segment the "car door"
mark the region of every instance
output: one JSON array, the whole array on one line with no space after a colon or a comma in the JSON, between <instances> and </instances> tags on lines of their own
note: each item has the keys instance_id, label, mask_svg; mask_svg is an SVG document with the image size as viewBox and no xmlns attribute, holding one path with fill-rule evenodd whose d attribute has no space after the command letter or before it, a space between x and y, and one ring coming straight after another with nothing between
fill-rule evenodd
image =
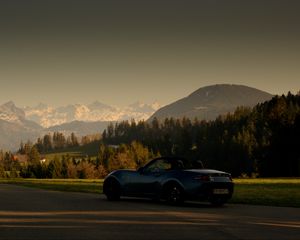
<instances>
[{"instance_id":1,"label":"car door","mask_svg":"<svg viewBox=\"0 0 300 240\"><path fill-rule=\"evenodd\" d=\"M159 191L161 182L165 175L167 171L171 170L171 165L168 160L162 159L157 159L157 160L150 164L146 166L140 174L141 174L141 179L139 189L141 189L142 196L143 195L147 197L150 197L157 194Z\"/></svg>"}]
</instances>

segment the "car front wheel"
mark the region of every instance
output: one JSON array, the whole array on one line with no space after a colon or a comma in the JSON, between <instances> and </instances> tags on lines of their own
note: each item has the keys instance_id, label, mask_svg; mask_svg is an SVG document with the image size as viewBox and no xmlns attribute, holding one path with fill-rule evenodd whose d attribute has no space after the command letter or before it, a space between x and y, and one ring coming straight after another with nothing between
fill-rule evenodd
<instances>
[{"instance_id":1,"label":"car front wheel","mask_svg":"<svg viewBox=\"0 0 300 240\"><path fill-rule=\"evenodd\" d=\"M114 179L110 178L106 180L105 181L103 185L103 191L109 201L115 201L120 199L120 184Z\"/></svg>"}]
</instances>

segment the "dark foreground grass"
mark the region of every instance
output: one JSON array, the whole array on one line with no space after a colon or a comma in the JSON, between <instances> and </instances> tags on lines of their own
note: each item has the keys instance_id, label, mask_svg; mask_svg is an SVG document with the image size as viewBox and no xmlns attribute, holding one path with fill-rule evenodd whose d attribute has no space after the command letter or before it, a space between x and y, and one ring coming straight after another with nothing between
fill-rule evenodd
<instances>
[{"instance_id":1,"label":"dark foreground grass","mask_svg":"<svg viewBox=\"0 0 300 240\"><path fill-rule=\"evenodd\" d=\"M30 187L45 189L49 190L66 191L75 192L98 193L102 193L103 180L101 179L97 180L83 179L85 180L77 179L22 179L16 178L18 179L0 179L0 183L15 184Z\"/></svg>"},{"instance_id":2,"label":"dark foreground grass","mask_svg":"<svg viewBox=\"0 0 300 240\"><path fill-rule=\"evenodd\" d=\"M230 201L232 203L251 204L260 205L276 206L295 207L300 207L300 179L278 179L234 179L235 185L235 189L233 197ZM16 184L24 186L31 187L53 190L94 193L102 193L103 180L91 180L69 179L0 179L0 183Z\"/></svg>"}]
</instances>

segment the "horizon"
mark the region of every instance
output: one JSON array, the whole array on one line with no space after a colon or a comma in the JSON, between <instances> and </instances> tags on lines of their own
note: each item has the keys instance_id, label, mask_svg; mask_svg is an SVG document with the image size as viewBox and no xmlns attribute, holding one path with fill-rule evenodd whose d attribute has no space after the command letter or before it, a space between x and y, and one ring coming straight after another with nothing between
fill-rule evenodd
<instances>
[{"instance_id":1,"label":"horizon","mask_svg":"<svg viewBox=\"0 0 300 240\"><path fill-rule=\"evenodd\" d=\"M275 96L276 95L280 96L283 95L287 95L289 91L293 94L297 94L300 90L288 90L287 92L283 93L274 94L255 87L241 84L240 84L219 83L216 84L210 85L209 85L198 88L184 96L180 96L172 102L167 103L163 104L158 100L158 96L155 101L149 102L144 102L140 100L137 100L133 102L131 102L126 105L115 105L96 99L89 102L76 102L72 103L72 102L61 104L56 105L45 102L37 102L32 104L34 105L22 105L12 99L2 102L0 102L0 106L6 104L10 102L14 103L17 107L25 108L29 107L32 108L37 107L40 105L45 105L48 107L57 108L61 107L65 107L75 105L89 105L94 103L98 103L106 105L110 107L119 108L129 107L130 105L139 104L152 105L158 103L160 107L162 107L170 104L188 96L194 92L202 88L219 85L230 85L243 86L251 88L265 92Z\"/></svg>"},{"instance_id":2,"label":"horizon","mask_svg":"<svg viewBox=\"0 0 300 240\"><path fill-rule=\"evenodd\" d=\"M46 105L47 107L51 107L55 108L71 106L76 105L88 105L96 103L98 103L109 106L110 107L121 108L128 107L131 105L140 103L139 104L151 105L157 103L160 105L161 105L158 101L154 101L149 103L147 102L136 101L128 104L128 105L119 106L115 105L111 105L108 103L97 100L95 100L90 102L82 103L84 102L79 102L69 103L58 105L52 105L48 103L44 102L38 102L32 105L25 105L17 104L17 102L11 99L3 102L0 102L0 106L5 104L12 103L16 106L22 108L28 108L26 107L32 108L37 107L40 105Z\"/></svg>"},{"instance_id":3,"label":"horizon","mask_svg":"<svg viewBox=\"0 0 300 240\"><path fill-rule=\"evenodd\" d=\"M129 0L125 2L120 0L104 1L72 1L71 6L68 0L53 1L21 0L12 0L0 2L0 78L1 84L0 103L12 99L16 104L32 106L41 101L54 106L66 105L76 102L85 104L96 100L115 106L124 106L137 101L149 103L156 101L163 105L173 102L204 86L222 83L247 85L274 94L285 94L289 91L296 93L300 88L300 44L300 4L296 1L241 1L236 0L222 1L203 0L199 1L141 1Z\"/></svg>"}]
</instances>

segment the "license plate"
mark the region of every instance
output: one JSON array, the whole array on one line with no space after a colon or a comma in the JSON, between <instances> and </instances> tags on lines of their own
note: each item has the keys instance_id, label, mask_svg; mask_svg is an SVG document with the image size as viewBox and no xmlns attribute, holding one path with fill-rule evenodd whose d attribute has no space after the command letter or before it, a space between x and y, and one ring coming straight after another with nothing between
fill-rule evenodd
<instances>
[{"instance_id":1,"label":"license plate","mask_svg":"<svg viewBox=\"0 0 300 240\"><path fill-rule=\"evenodd\" d=\"M213 189L213 194L229 194L229 190L227 189Z\"/></svg>"}]
</instances>

